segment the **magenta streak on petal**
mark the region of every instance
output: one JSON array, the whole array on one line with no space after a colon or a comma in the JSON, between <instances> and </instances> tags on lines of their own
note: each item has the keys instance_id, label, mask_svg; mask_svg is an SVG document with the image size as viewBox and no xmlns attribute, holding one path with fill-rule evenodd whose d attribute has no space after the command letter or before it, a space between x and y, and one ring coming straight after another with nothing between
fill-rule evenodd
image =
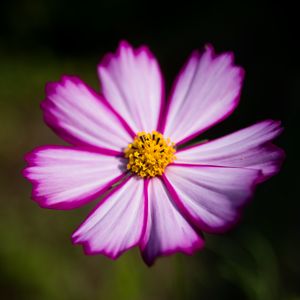
<instances>
[{"instance_id":1,"label":"magenta streak on petal","mask_svg":"<svg viewBox=\"0 0 300 300\"><path fill-rule=\"evenodd\" d=\"M245 200L243 204L236 208L237 214L235 219L231 222L227 222L224 226L216 227L211 227L202 220L200 216L196 219L188 210L185 206L182 199L181 200L179 196L170 182L164 174L163 179L167 187L179 208L188 220L194 223L199 229L204 231L208 233L217 234L224 233L229 230L233 227L240 222L242 215L244 207L252 200L253 195L255 191L256 185L260 183L261 171L257 171L257 177L254 181L251 187L251 195ZM221 168L218 166L211 166L184 164L177 164L175 165L182 166L189 168L198 167L216 167ZM230 168L228 167L220 167L223 168ZM236 169L241 169L240 167Z\"/></svg>"},{"instance_id":2,"label":"magenta streak on petal","mask_svg":"<svg viewBox=\"0 0 300 300\"><path fill-rule=\"evenodd\" d=\"M81 151L87 151L93 153L97 153L110 156L124 156L124 153L122 152L102 148L98 147L96 148L88 146L77 146L75 147L71 146L49 145L43 145L45 146L40 146L33 149L34 150L27 153L24 155L25 161L28 161L32 154L38 151L44 150L55 149L61 149L62 147L68 149L72 150L73 149Z\"/></svg>"},{"instance_id":3,"label":"magenta streak on petal","mask_svg":"<svg viewBox=\"0 0 300 300\"><path fill-rule=\"evenodd\" d=\"M160 74L161 90L161 96L160 107L158 120L157 129L155 129L159 132L160 132L160 128L162 123L164 122L165 116L165 108L166 104L165 97L164 78L160 69L159 70Z\"/></svg>"},{"instance_id":4,"label":"magenta streak on petal","mask_svg":"<svg viewBox=\"0 0 300 300\"><path fill-rule=\"evenodd\" d=\"M188 249L191 249L187 252L192 255L195 251L204 247L204 241L205 239L202 231L200 227L199 229L193 222L191 222L189 218L187 218L183 215L184 218L200 237L200 238L204 240L200 243L202 247L198 248L194 248L194 246ZM179 209L179 211L181 211L180 209L181 203L176 200L178 200L176 197L176 193L174 194L172 190L169 189L167 183L166 185L167 180L166 176L163 174L160 179L164 184L165 185L167 190L171 197L171 198ZM199 246L199 245L197 242L196 244Z\"/></svg>"},{"instance_id":5,"label":"magenta streak on petal","mask_svg":"<svg viewBox=\"0 0 300 300\"><path fill-rule=\"evenodd\" d=\"M162 179L169 192L172 197L178 208L186 219L193 227L197 229L198 232L202 232L198 230L203 230L203 228L199 227L195 227L195 224L199 223L193 217L185 207L183 203L180 199L178 195L171 184L168 180L166 176L163 173Z\"/></svg>"},{"instance_id":6,"label":"magenta streak on petal","mask_svg":"<svg viewBox=\"0 0 300 300\"><path fill-rule=\"evenodd\" d=\"M104 255L109 258L113 260L117 259L120 256L125 252L135 247L139 244L139 241L133 245L123 250L119 251L116 255L112 255L112 254L104 250L95 251L91 249L89 242L89 241L78 242L76 241L77 237L74 237L75 232L76 234L77 228L73 233L71 239L73 244L76 245L82 245L84 250L85 255L97 255L99 254ZM110 196L125 185L129 180L132 176L128 176L128 177L124 179L121 183L107 194L103 199L91 212L86 219L82 222L78 228L79 228L84 225L97 209L107 201L109 200Z\"/></svg>"},{"instance_id":7,"label":"magenta streak on petal","mask_svg":"<svg viewBox=\"0 0 300 300\"><path fill-rule=\"evenodd\" d=\"M239 167L234 167L222 166L207 164L195 164L197 163L192 164L180 163L174 162L168 165L171 166L176 166L193 167L200 167L198 166L206 167L210 167L227 168L237 168Z\"/></svg>"},{"instance_id":8,"label":"magenta streak on petal","mask_svg":"<svg viewBox=\"0 0 300 300\"><path fill-rule=\"evenodd\" d=\"M173 97L177 84L181 77L185 72L190 60L193 57L197 57L197 59L200 55L198 51L196 50L191 54L190 59L187 60L177 76L171 88L171 90L168 97L168 100L164 108L164 112L159 124L158 131L162 133L164 133L166 122L170 107Z\"/></svg>"},{"instance_id":9,"label":"magenta streak on petal","mask_svg":"<svg viewBox=\"0 0 300 300\"><path fill-rule=\"evenodd\" d=\"M169 166L183 166L188 168L197 167L214 167L228 169L246 169L248 168L235 167L225 166L221 166L213 164L200 164L192 163L194 164L186 163L178 163L174 162L168 165Z\"/></svg>"},{"instance_id":10,"label":"magenta streak on petal","mask_svg":"<svg viewBox=\"0 0 300 300\"><path fill-rule=\"evenodd\" d=\"M39 185L39 180L30 179L28 175L27 167L36 166L35 159L36 152L41 150L58 149L62 148L59 146L41 146L36 148L31 152L25 154L24 158L28 165L25 169L22 170L22 174L25 178L31 182L33 187L31 196L32 200L36 202L42 208L61 210L70 210L81 206L96 199L98 197L105 193L106 191L119 181L126 176L126 172L109 181L105 186L95 193L86 197L81 197L77 200L72 198L72 202L66 203L47 204L47 196L38 196L37 189ZM89 151L95 153L107 154L107 151L103 151L98 148L96 149L87 149L87 147L76 147L75 150L80 150ZM108 155L112 156L109 149L109 154ZM74 147L69 147L71 149Z\"/></svg>"},{"instance_id":11,"label":"magenta streak on petal","mask_svg":"<svg viewBox=\"0 0 300 300\"><path fill-rule=\"evenodd\" d=\"M143 244L145 234L146 232L148 219L149 211L149 202L148 193L149 179L145 179L144 182L144 216L142 229L141 236L139 243L140 247L143 247L144 243Z\"/></svg>"},{"instance_id":12,"label":"magenta streak on petal","mask_svg":"<svg viewBox=\"0 0 300 300\"><path fill-rule=\"evenodd\" d=\"M132 137L133 139L136 135L129 125L124 119L110 104L107 99L103 96L103 102L116 116L119 120L122 125Z\"/></svg>"},{"instance_id":13,"label":"magenta streak on petal","mask_svg":"<svg viewBox=\"0 0 300 300\"><path fill-rule=\"evenodd\" d=\"M193 163L195 164L185 163L177 163L175 162L168 165L169 166L183 166L188 168L199 167L214 167L228 169L249 169L247 168L225 166L221 166L212 164L201 164ZM258 171L257 169L258 173L260 173L259 169Z\"/></svg>"},{"instance_id":14,"label":"magenta streak on petal","mask_svg":"<svg viewBox=\"0 0 300 300\"><path fill-rule=\"evenodd\" d=\"M160 131L161 125L164 121L165 117L166 97L165 92L165 82L164 77L162 73L161 68L158 67L159 74L161 87L161 92L160 107L159 112L158 121L155 131L156 129L159 133ZM148 55L149 59L156 60L156 59L147 46L141 46L140 48L136 50L137 52L137 54L136 55L143 50Z\"/></svg>"},{"instance_id":15,"label":"magenta streak on petal","mask_svg":"<svg viewBox=\"0 0 300 300\"><path fill-rule=\"evenodd\" d=\"M112 108L104 97L99 95L97 92L82 81L76 76L63 75L60 81L56 82L49 82L46 84L45 91L46 95L53 94L53 85L57 86L60 85L64 85L65 87L67 80L71 81L77 85L83 85L92 95L109 109L117 118L126 131L133 137L135 136L134 132L130 128L126 121ZM49 113L47 107L54 107L54 104L46 98L41 102L40 106L44 113L43 116L44 122L57 134L72 145L81 144L83 142L74 135L70 136L59 124L58 118L53 115ZM101 149L101 147L90 145L87 146L92 147L99 148ZM102 150L106 151L103 147ZM118 155L123 152L118 152L120 153L116 155ZM119 151L111 150L115 152Z\"/></svg>"}]
</instances>

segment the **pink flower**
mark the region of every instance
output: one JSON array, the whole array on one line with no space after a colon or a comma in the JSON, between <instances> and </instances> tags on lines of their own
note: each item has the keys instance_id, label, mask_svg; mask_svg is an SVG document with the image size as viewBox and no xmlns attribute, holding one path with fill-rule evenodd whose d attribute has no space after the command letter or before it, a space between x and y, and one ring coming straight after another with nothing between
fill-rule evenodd
<instances>
[{"instance_id":1,"label":"pink flower","mask_svg":"<svg viewBox=\"0 0 300 300\"><path fill-rule=\"evenodd\" d=\"M244 71L233 63L233 55L228 53L215 55L212 46L207 46L201 55L198 51L193 53L175 81L169 100L165 104L164 82L156 60L146 46L135 50L127 42L121 42L116 54L108 54L97 67L102 86L102 94L95 92L77 77L65 76L58 82L46 84L46 98L42 103L45 122L61 137L73 146L42 146L26 155L27 166L23 174L33 185L32 197L42 208L71 209L79 207L105 194L104 198L81 225L72 235L73 243L83 245L86 254L103 254L114 259L133 246L139 246L146 264L152 264L157 256L180 252L191 254L205 245L202 232L219 233L229 229L239 220L243 207L252 196L256 185L266 180L278 172L284 157L283 151L270 143L282 130L278 121L266 120L221 138L187 147L177 148L229 116L238 104Z\"/></svg>"}]
</instances>

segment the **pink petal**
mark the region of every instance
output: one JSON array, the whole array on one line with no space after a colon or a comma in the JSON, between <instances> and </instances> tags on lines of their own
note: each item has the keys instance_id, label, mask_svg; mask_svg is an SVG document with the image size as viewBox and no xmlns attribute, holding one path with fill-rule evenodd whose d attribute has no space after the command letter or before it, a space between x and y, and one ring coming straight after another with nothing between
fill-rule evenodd
<instances>
[{"instance_id":1,"label":"pink petal","mask_svg":"<svg viewBox=\"0 0 300 300\"><path fill-rule=\"evenodd\" d=\"M104 95L112 106L128 123L135 133L142 131L151 132L157 128L160 111L164 100L164 85L161 73L157 61L147 47L141 47L138 49L134 49L126 42L121 42L116 54L108 54L99 65L98 70L102 85L102 90Z\"/></svg>"},{"instance_id":2,"label":"pink petal","mask_svg":"<svg viewBox=\"0 0 300 300\"><path fill-rule=\"evenodd\" d=\"M202 56L197 52L193 53L188 62L181 71L173 87L173 92L171 97L165 122L164 135L170 137L174 143L181 144L191 139L220 121L226 118L237 106L244 72L241 68L233 65L233 56L230 52L217 56L215 56L212 46L207 46Z\"/></svg>"},{"instance_id":3,"label":"pink petal","mask_svg":"<svg viewBox=\"0 0 300 300\"><path fill-rule=\"evenodd\" d=\"M75 232L72 236L73 243L78 244L83 244L86 254L103 254L113 259L115 259L125 251L139 243L143 232L143 227L146 209L145 211L144 183L142 179L136 177L132 177L123 182L105 198L86 220Z\"/></svg>"},{"instance_id":4,"label":"pink petal","mask_svg":"<svg viewBox=\"0 0 300 300\"><path fill-rule=\"evenodd\" d=\"M261 170L263 176L260 180L264 180L277 173L279 170L284 157L283 151L270 143L268 143L281 133L282 129L278 121L267 120L256 124L221 138L180 150L176 154L178 164L179 163L215 165L219 166L236 167L243 167Z\"/></svg>"},{"instance_id":5,"label":"pink petal","mask_svg":"<svg viewBox=\"0 0 300 300\"><path fill-rule=\"evenodd\" d=\"M213 233L225 231L233 225L239 220L242 206L251 198L256 183L259 177L259 171L250 169L189 165L178 165L174 164L167 167L164 178L168 188L172 195L180 204L179 206L184 214L198 226L202 230Z\"/></svg>"},{"instance_id":6,"label":"pink petal","mask_svg":"<svg viewBox=\"0 0 300 300\"><path fill-rule=\"evenodd\" d=\"M162 255L169 255L176 252L182 252L187 254L191 254L204 246L204 241L200 235L196 232L182 215L175 204L174 201L161 180L157 178L154 178L149 181L148 192L149 209L147 226L143 240L141 244L141 248L143 252L143 258L148 265L152 265L156 257Z\"/></svg>"},{"instance_id":7,"label":"pink petal","mask_svg":"<svg viewBox=\"0 0 300 300\"><path fill-rule=\"evenodd\" d=\"M105 148L114 150L119 152L133 139L125 128L126 126L122 120L115 114L102 97L92 90L79 79L75 77L65 76L59 82L47 84L46 89L47 98L42 104L42 108L44 112L44 117L47 124L56 132L67 141L75 145L87 145L99 148Z\"/></svg>"},{"instance_id":8,"label":"pink petal","mask_svg":"<svg viewBox=\"0 0 300 300\"><path fill-rule=\"evenodd\" d=\"M47 208L64 209L70 209L78 207L96 198L107 190L123 176L122 165L121 159L104 153L76 148L57 146L46 146L37 148L30 153L26 155L28 165L23 172L24 176L33 184L33 191L32 196L34 200L38 202L40 206Z\"/></svg>"}]
</instances>

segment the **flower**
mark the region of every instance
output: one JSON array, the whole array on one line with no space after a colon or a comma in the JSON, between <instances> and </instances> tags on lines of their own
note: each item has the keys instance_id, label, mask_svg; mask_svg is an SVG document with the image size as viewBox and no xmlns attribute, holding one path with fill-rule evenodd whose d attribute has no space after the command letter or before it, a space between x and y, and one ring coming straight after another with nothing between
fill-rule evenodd
<instances>
[{"instance_id":1,"label":"flower","mask_svg":"<svg viewBox=\"0 0 300 300\"><path fill-rule=\"evenodd\" d=\"M169 101L165 104L164 82L156 59L145 45L136 50L126 42L121 42L116 54L108 54L97 67L102 86L102 92L98 94L77 77L65 76L58 82L48 83L46 87L46 97L41 106L44 114L44 120L55 132L73 146L45 146L36 148L26 156L27 166L24 170L24 175L33 185L32 197L41 207L56 209L75 209L103 195L102 200L71 237L74 244L81 244L87 254L103 254L114 259L133 246L139 246L146 264L151 265L157 256L180 252L191 254L205 245L202 232L219 233L229 229L239 220L243 207L252 196L256 185L266 180L278 172L285 152L270 143L282 130L279 121L266 120L221 138L184 147L186 143L230 115L238 104L244 73L241 67L233 65L233 55L229 53L215 55L212 46L206 46L202 53L194 52L178 76L172 89Z\"/></svg>"}]
</instances>

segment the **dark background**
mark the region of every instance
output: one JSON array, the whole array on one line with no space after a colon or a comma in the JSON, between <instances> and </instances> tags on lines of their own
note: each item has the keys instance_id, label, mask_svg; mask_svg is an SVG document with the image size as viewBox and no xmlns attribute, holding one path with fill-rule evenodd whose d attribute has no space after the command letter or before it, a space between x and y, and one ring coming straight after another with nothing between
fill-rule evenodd
<instances>
[{"instance_id":1,"label":"dark background","mask_svg":"<svg viewBox=\"0 0 300 300\"><path fill-rule=\"evenodd\" d=\"M274 300L279 299L300 300L299 192L299 96L300 82L298 9L287 3L276 4L259 1L226 1L219 3L214 1L177 3L109 0L92 2L88 1L29 0L25 1L1 1L0 12L0 190L0 299L234 299ZM30 185L19 175L24 165L23 154L38 145L63 143L43 123L39 104L44 96L44 86L47 81L56 81L63 74L76 74L98 90L96 64L106 52L115 50L120 39L126 39L134 45L147 44L157 56L169 88L180 67L193 49L200 48L207 42L212 43L218 52L232 50L235 54L236 62L245 68L246 76L240 105L230 118L204 134L203 138L212 138L244 127L263 119L271 118L282 120L285 131L275 142L286 150L287 157L281 173L259 187L251 204L246 208L243 220L233 231L221 236L206 235L207 248L191 257L180 254L161 259L150 269L143 264L137 250L131 250L114 263L102 256L85 257L81 248L72 246L70 242L70 235L81 222L94 204L75 211L56 211L40 209L30 198Z\"/></svg>"}]
</instances>

